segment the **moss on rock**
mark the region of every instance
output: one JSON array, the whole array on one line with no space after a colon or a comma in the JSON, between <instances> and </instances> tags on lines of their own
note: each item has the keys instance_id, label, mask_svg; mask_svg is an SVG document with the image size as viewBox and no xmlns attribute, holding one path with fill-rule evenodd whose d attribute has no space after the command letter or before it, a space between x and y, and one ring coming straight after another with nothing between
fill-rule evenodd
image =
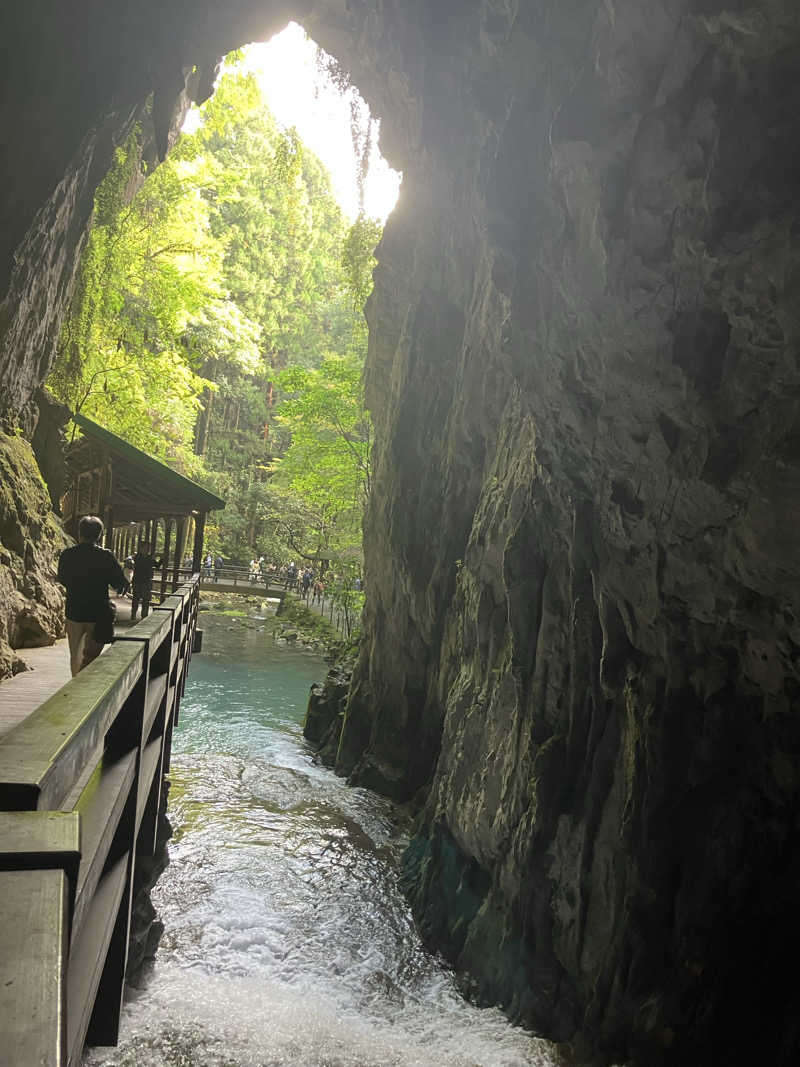
<instances>
[{"instance_id":1,"label":"moss on rock","mask_svg":"<svg viewBox=\"0 0 800 1067\"><path fill-rule=\"evenodd\" d=\"M18 649L48 645L64 634L64 597L55 580L57 557L67 541L53 512L47 488L41 476L30 445L19 435L0 432L0 679L9 677L25 669L24 662L16 653Z\"/></svg>"}]
</instances>

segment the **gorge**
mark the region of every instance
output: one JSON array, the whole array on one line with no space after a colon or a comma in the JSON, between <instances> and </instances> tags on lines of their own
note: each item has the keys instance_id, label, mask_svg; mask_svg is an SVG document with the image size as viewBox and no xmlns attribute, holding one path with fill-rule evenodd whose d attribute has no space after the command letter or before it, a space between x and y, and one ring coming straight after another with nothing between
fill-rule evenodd
<instances>
[{"instance_id":1,"label":"gorge","mask_svg":"<svg viewBox=\"0 0 800 1067\"><path fill-rule=\"evenodd\" d=\"M476 993L547 1036L637 1064L794 1064L800 1045L796 980L800 723L800 564L796 544L800 505L800 217L800 11L792 0L440 0L229 0L51 5L35 0L0 13L4 92L0 213L0 404L5 422L0 510L0 669L14 671L14 647L55 629L59 603L48 562L60 537L25 437L33 437L38 390L51 364L98 184L135 121L150 126L154 154L166 154L190 100L209 96L220 55L296 20L348 70L382 125L382 152L405 178L377 254L365 388L376 431L374 486L367 520L364 636L335 763L341 774L419 809L418 831L405 857L405 884L423 934L474 980Z\"/></svg>"}]
</instances>

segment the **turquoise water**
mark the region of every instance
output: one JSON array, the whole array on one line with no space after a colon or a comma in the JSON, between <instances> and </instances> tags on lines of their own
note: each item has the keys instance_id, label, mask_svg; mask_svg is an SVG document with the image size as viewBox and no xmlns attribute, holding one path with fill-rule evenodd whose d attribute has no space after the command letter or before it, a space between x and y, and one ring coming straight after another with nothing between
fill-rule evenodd
<instances>
[{"instance_id":1,"label":"turquoise water","mask_svg":"<svg viewBox=\"0 0 800 1067\"><path fill-rule=\"evenodd\" d=\"M449 969L422 947L396 882L396 862L403 845L387 802L363 789L352 789L314 761L300 730L310 684L324 676L325 664L314 656L274 645L270 637L233 622L204 617L205 651L193 659L173 752L170 816L176 831L170 846L171 862L153 897L166 929L150 976L126 1005L119 1049L90 1051L85 1064L133 1067L286 1067L553 1067L558 1061L550 1046L511 1026L498 1011L476 1009L461 998Z\"/></svg>"}]
</instances>

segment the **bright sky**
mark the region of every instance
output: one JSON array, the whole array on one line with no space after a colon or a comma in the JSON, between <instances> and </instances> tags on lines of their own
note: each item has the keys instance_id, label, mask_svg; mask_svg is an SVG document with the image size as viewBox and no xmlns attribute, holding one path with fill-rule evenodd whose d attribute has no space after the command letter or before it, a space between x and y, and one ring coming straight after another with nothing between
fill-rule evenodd
<instances>
[{"instance_id":1,"label":"bright sky","mask_svg":"<svg viewBox=\"0 0 800 1067\"><path fill-rule=\"evenodd\" d=\"M351 101L355 96L360 128L365 132L371 119L367 105L353 89L344 96L317 63L317 47L297 23L290 23L285 30L267 42L248 45L245 49L244 69L256 75L269 107L279 122L286 127L295 126L302 141L319 157L330 172L334 194L345 213L353 220L358 213L358 166L351 129ZM373 124L373 144L365 186L364 206L367 215L384 221L396 203L402 175L390 168L378 149L378 124L376 120ZM192 110L183 129L191 130L197 127L200 114Z\"/></svg>"}]
</instances>

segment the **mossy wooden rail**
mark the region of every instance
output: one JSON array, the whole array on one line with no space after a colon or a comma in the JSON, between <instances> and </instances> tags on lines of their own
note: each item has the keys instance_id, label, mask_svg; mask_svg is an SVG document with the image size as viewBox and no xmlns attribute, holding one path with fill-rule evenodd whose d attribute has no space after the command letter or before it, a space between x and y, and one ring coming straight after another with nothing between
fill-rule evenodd
<instances>
[{"instance_id":1,"label":"mossy wooden rail","mask_svg":"<svg viewBox=\"0 0 800 1067\"><path fill-rule=\"evenodd\" d=\"M112 1045L117 1042L130 928L132 893L137 859L154 855L164 774L169 767L172 734L184 688L196 628L199 582L196 574L2 739L0 749L0 1066L13 1067L72 1067L79 1064L84 1044Z\"/></svg>"}]
</instances>

